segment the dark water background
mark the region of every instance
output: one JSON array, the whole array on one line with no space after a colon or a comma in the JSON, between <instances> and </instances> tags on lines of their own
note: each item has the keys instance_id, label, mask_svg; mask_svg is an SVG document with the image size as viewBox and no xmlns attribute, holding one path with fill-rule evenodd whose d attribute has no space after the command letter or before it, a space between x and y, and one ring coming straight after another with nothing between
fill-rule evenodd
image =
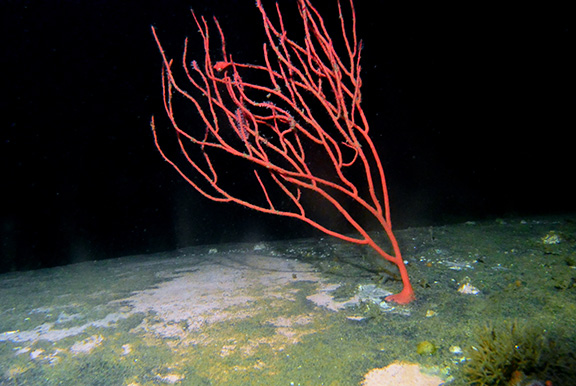
<instances>
[{"instance_id":1,"label":"dark water background","mask_svg":"<svg viewBox=\"0 0 576 386\"><path fill-rule=\"evenodd\" d=\"M261 57L262 31L258 12L251 1L221 1L83 2L3 1L0 7L0 29L4 43L0 58L4 74L0 99L0 161L2 200L0 206L0 271L31 269L209 243L319 236L318 232L292 220L263 215L242 208L210 202L193 191L160 157L154 147L149 124L151 114L163 115L160 79L161 62L149 28L155 25L171 57L179 57L186 34L193 41L192 54L200 55L200 42L188 8L207 16L218 16L228 37L228 49L239 60L249 62ZM395 228L515 215L567 213L576 209L573 187L573 141L568 139L576 126L574 84L576 25L562 10L525 10L525 17L515 12L473 9L469 5L457 10L427 9L403 9L381 1L357 1L358 34L363 40L363 105L382 156L388 181ZM288 31L296 32L295 3L282 1ZM324 0L320 9L326 20L337 20L334 4ZM264 4L271 11L272 1Z\"/></svg>"}]
</instances>

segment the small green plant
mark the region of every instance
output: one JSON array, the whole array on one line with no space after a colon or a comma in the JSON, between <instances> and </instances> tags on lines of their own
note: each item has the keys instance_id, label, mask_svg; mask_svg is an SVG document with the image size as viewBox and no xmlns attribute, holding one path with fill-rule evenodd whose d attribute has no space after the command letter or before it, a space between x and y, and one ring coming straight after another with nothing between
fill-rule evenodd
<instances>
[{"instance_id":1,"label":"small green plant","mask_svg":"<svg viewBox=\"0 0 576 386\"><path fill-rule=\"evenodd\" d=\"M475 343L466 351L467 361L462 371L464 384L475 386L523 385L524 380L530 384L530 380L552 381L554 385L563 384L574 376L574 367L576 359L565 344L561 344L555 339L543 328L514 321L505 322L498 326L488 325L481 328L476 332Z\"/></svg>"}]
</instances>

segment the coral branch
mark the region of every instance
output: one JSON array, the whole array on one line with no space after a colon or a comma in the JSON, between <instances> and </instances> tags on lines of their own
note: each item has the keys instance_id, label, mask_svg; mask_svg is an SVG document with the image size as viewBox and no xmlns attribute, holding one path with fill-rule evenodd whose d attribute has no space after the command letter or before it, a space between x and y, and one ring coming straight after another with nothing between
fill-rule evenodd
<instances>
[{"instance_id":1,"label":"coral branch","mask_svg":"<svg viewBox=\"0 0 576 386\"><path fill-rule=\"evenodd\" d=\"M211 41L207 20L191 12L203 41L204 57L202 61L189 60L187 38L181 64L188 83L183 87L177 83L173 61L167 58L154 27L152 31L162 56L164 106L187 164L180 166L161 147L153 118L152 125L155 142L163 158L170 163L187 182L206 197L214 201L231 202L262 212L299 219L332 236L354 243L368 245L384 258L398 266L404 289L387 300L407 304L415 298L397 241L392 231L388 194L381 160L369 133L368 122L361 106L360 45L356 35L356 16L352 0L350 6L351 30L347 31L343 9L338 2L341 30L338 43L330 36L321 15L308 0L298 0L303 30L302 43L288 36L279 6L276 6L277 22L273 23L261 2L257 0L256 5L261 14L267 42L263 45L264 65L235 62L227 52L224 34L219 22L214 19L219 36L219 56L215 61L211 56ZM223 157L235 158L253 168L254 185L260 193L252 194L235 190L221 178L217 159ZM356 230L357 236L347 235L317 219L310 210L310 197L323 201L338 212L341 217ZM201 119L205 130L185 129L177 124L176 113L183 100L192 104ZM391 253L378 245L367 231L363 222L366 212L379 223L390 241Z\"/></svg>"}]
</instances>

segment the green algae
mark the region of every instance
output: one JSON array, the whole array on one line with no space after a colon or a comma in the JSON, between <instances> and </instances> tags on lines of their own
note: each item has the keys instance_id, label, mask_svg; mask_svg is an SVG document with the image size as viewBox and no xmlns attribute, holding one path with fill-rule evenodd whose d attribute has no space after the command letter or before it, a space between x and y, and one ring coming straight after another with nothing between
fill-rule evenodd
<instances>
[{"instance_id":1,"label":"green algae","mask_svg":"<svg viewBox=\"0 0 576 386\"><path fill-rule=\"evenodd\" d=\"M461 371L461 376L458 380L458 384L491 386L516 384L525 379L549 381L555 384L566 384L567 380L576 378L576 369L574 365L576 358L569 344L561 338L564 334L550 331L535 324L515 321L507 321L496 325L488 324L477 329L474 334L473 343L466 351L468 359Z\"/></svg>"}]
</instances>

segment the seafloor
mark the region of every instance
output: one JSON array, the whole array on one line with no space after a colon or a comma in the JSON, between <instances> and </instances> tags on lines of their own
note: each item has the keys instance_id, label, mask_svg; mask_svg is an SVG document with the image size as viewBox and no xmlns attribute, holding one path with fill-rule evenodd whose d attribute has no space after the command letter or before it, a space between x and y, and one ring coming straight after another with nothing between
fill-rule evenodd
<instances>
[{"instance_id":1,"label":"seafloor","mask_svg":"<svg viewBox=\"0 0 576 386\"><path fill-rule=\"evenodd\" d=\"M513 352L486 353L510 358L511 367L500 379L497 373L489 384L517 385L549 381L555 386L576 384L570 379L576 348L576 215L542 218L521 218L399 230L398 236L418 299L407 306L393 306L381 301L388 291L397 292L400 288L393 267L363 247L327 238L264 243L202 246L153 255L133 256L48 269L0 275L0 385L360 385L369 371L395 363L414 363L438 381L427 384L482 384L472 378L482 367L477 354L486 348L504 351L506 343L497 340L509 330L520 336L527 325L531 333L512 343ZM527 367L512 357L529 345L538 356L537 363ZM389 385L383 378L370 384Z\"/></svg>"}]
</instances>

